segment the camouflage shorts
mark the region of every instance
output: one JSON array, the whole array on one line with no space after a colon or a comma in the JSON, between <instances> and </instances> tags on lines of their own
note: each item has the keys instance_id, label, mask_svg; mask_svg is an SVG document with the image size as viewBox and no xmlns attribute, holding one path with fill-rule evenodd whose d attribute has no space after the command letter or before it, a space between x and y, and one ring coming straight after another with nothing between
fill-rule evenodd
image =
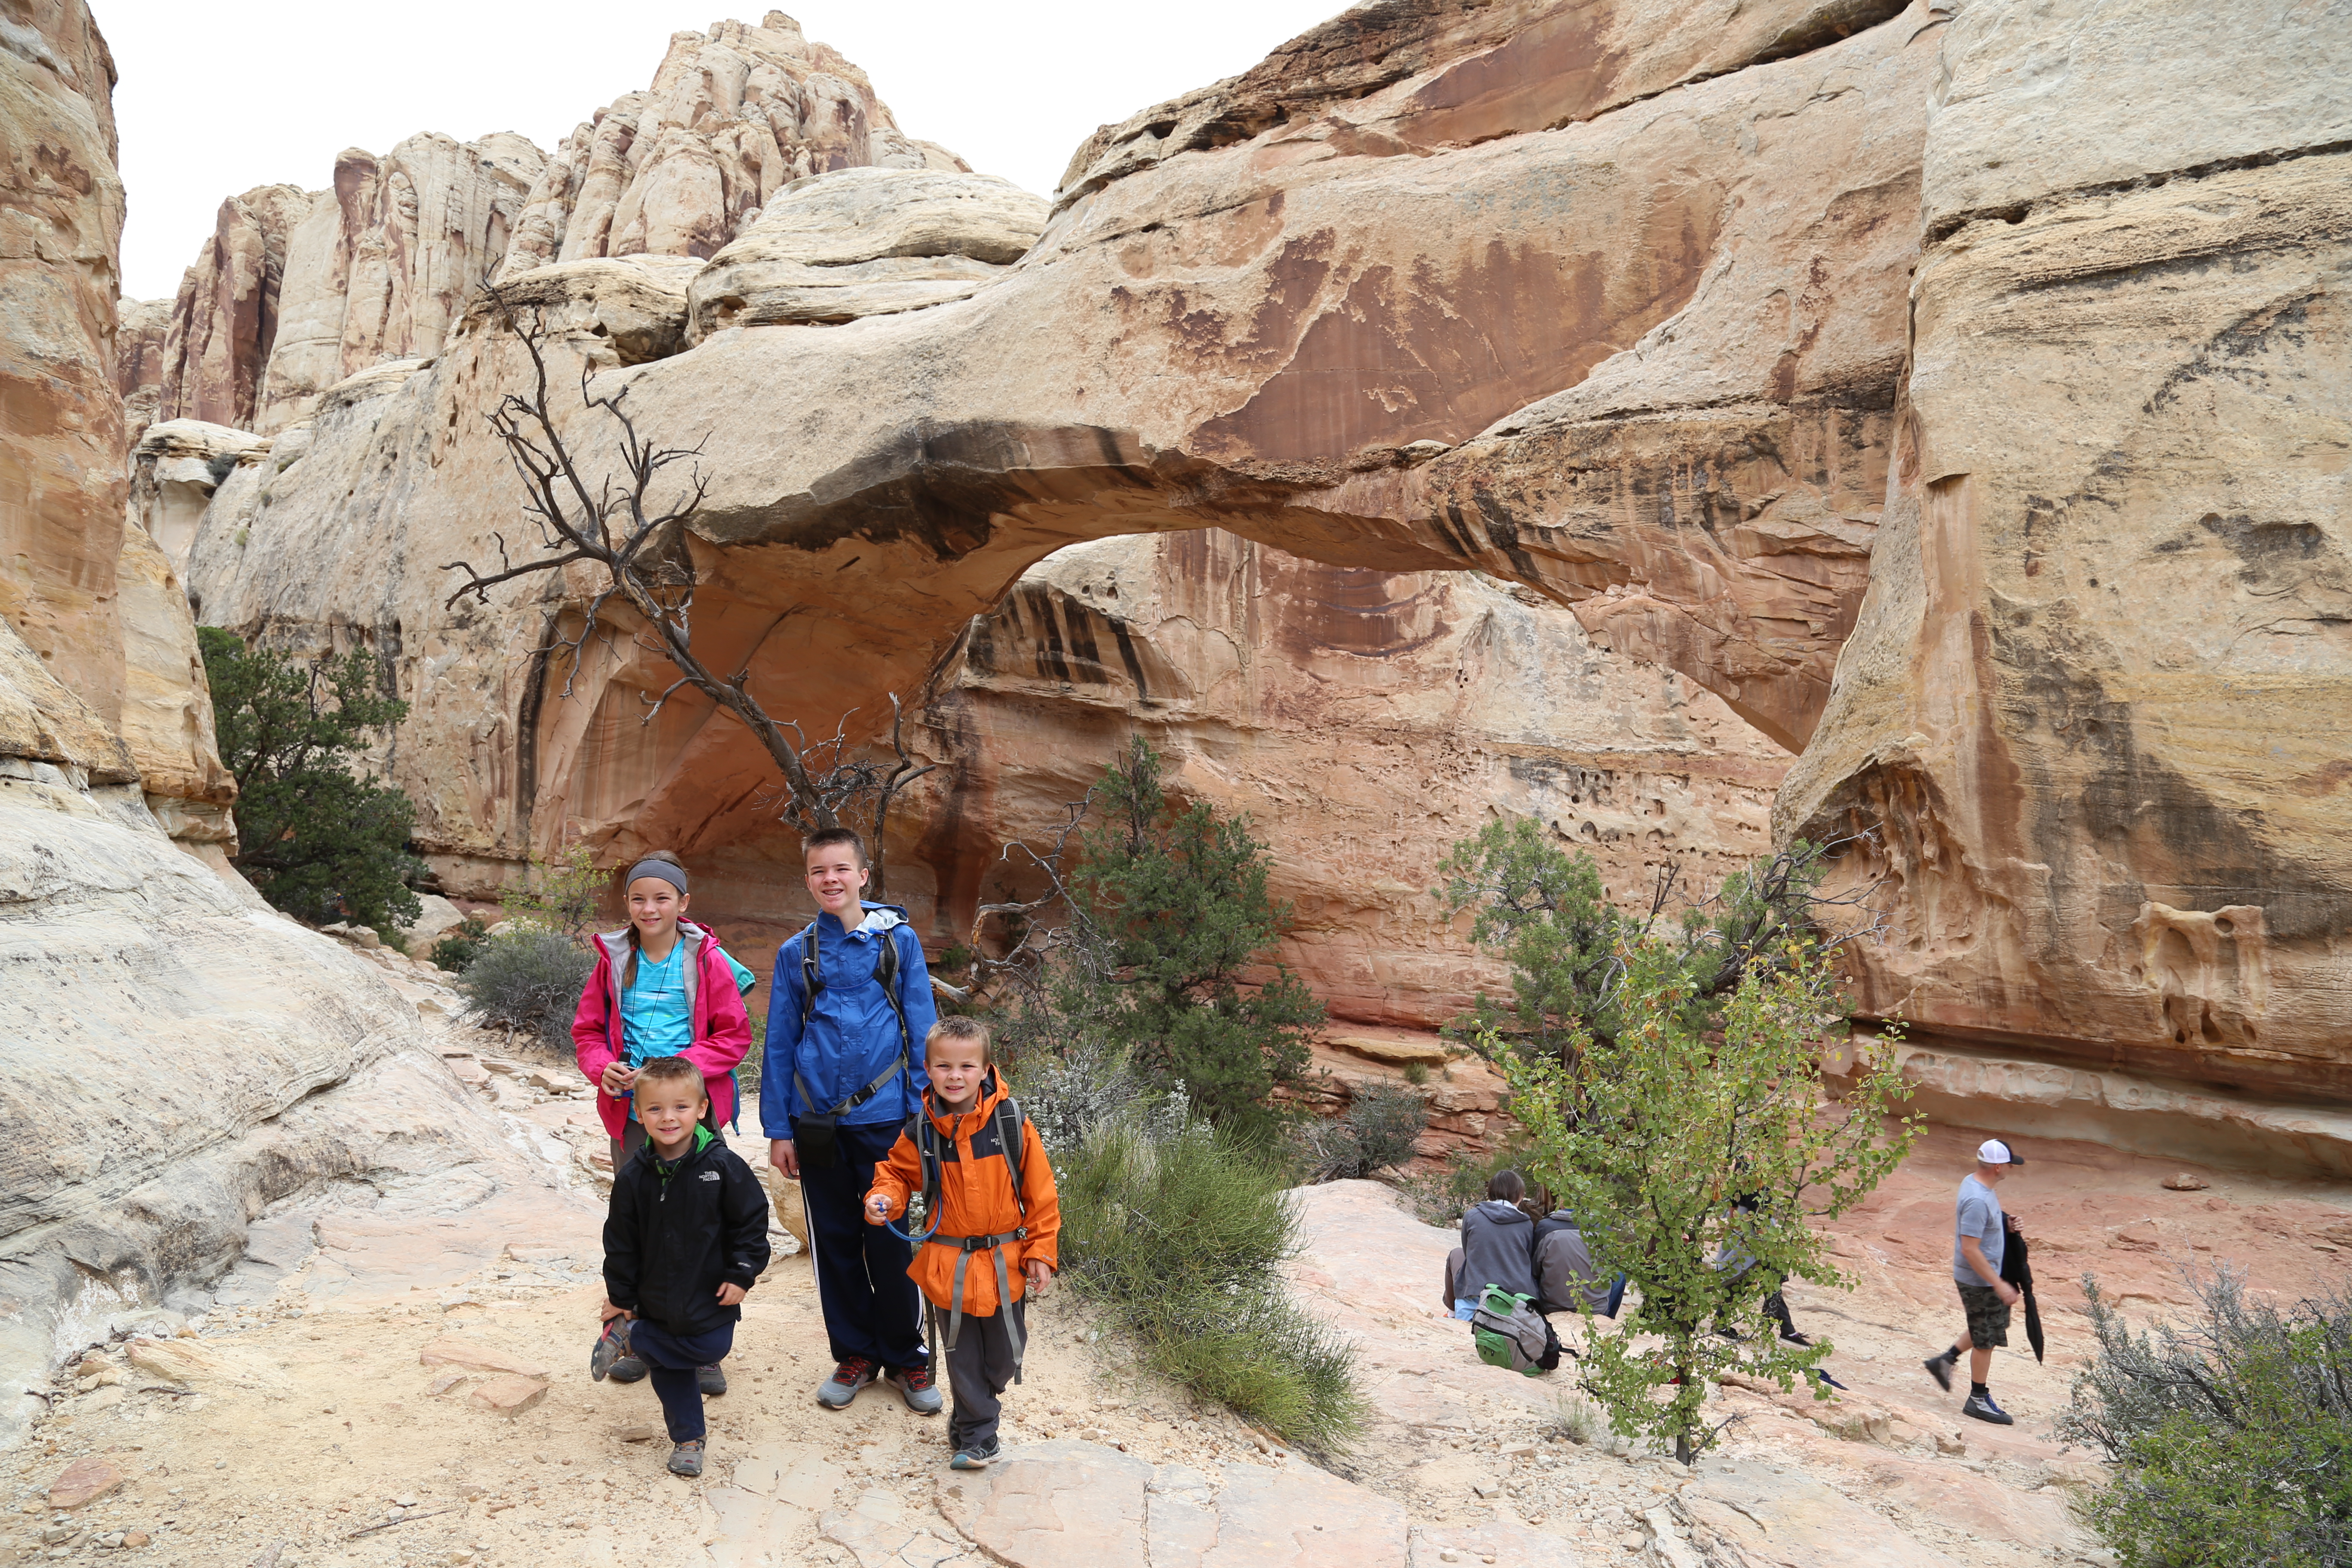
<instances>
[{"instance_id":1,"label":"camouflage shorts","mask_svg":"<svg viewBox=\"0 0 2352 1568\"><path fill-rule=\"evenodd\" d=\"M1964 1309L1969 1338L1972 1348L1988 1349L2006 1347L2012 1307L2000 1300L1998 1291L1990 1287L1958 1284L1957 1288Z\"/></svg>"}]
</instances>

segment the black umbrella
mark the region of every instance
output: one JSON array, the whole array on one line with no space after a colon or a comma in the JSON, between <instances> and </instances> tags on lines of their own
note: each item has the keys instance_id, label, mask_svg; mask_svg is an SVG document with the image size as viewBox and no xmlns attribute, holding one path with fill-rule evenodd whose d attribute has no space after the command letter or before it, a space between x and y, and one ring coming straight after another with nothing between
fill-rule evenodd
<instances>
[{"instance_id":1,"label":"black umbrella","mask_svg":"<svg viewBox=\"0 0 2352 1568\"><path fill-rule=\"evenodd\" d=\"M2005 1216L2006 1229L2001 1273L2003 1280L2016 1287L2023 1296L2027 1338L2039 1363L2044 1357L2044 1334L2034 1293L2027 1240L2017 1227L2014 1216Z\"/></svg>"}]
</instances>

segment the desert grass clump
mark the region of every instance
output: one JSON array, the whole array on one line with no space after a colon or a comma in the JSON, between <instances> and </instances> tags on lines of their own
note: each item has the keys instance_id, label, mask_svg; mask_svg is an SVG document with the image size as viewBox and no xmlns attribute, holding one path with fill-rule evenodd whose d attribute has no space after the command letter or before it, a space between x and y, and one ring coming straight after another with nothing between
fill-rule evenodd
<instances>
[{"instance_id":1,"label":"desert grass clump","mask_svg":"<svg viewBox=\"0 0 2352 1568\"><path fill-rule=\"evenodd\" d=\"M1062 1253L1067 1279L1084 1295L1106 1308L1133 1339L1143 1364L1305 1448L1324 1453L1342 1451L1360 1429L1364 1402L1352 1376L1352 1350L1312 1321L1285 1294L1277 1268L1298 1250L1298 1219L1276 1163L1226 1132L1195 1122L1162 1138L1132 1121L1098 1124L1082 1147L1061 1158Z\"/></svg>"}]
</instances>

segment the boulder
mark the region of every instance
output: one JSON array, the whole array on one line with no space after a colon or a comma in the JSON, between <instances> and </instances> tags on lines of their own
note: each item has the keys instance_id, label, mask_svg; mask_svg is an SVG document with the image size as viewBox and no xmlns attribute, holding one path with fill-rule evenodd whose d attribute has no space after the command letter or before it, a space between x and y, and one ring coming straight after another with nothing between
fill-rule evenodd
<instances>
[{"instance_id":1,"label":"boulder","mask_svg":"<svg viewBox=\"0 0 2352 1568\"><path fill-rule=\"evenodd\" d=\"M593 258L556 263L505 279L494 293L478 295L467 311L471 323L493 319L499 310L530 311L553 334L593 364L628 365L665 357L685 347L688 321L688 286L704 264L692 258L644 254L614 258Z\"/></svg>"},{"instance_id":2,"label":"boulder","mask_svg":"<svg viewBox=\"0 0 2352 1568\"><path fill-rule=\"evenodd\" d=\"M690 288L692 336L697 340L729 327L842 322L963 299L985 286L1026 252L1045 226L1046 203L1006 181L985 175L866 167L810 176L779 190L752 222L695 277Z\"/></svg>"},{"instance_id":3,"label":"boulder","mask_svg":"<svg viewBox=\"0 0 2352 1568\"><path fill-rule=\"evenodd\" d=\"M416 921L398 932L404 950L414 959L429 960L436 943L459 928L467 917L449 900L436 894L420 894L419 900L422 911Z\"/></svg>"}]
</instances>

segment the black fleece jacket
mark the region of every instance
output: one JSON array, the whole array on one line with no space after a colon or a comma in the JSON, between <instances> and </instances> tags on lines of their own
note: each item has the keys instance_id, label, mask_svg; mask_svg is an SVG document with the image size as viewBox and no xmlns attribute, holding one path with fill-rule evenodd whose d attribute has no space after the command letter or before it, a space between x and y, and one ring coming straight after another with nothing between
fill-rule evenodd
<instances>
[{"instance_id":1,"label":"black fleece jacket","mask_svg":"<svg viewBox=\"0 0 2352 1568\"><path fill-rule=\"evenodd\" d=\"M747 1163L703 1128L697 1128L696 1146L673 1164L659 1161L648 1142L616 1173L604 1235L604 1273L608 1300L678 1336L694 1335L740 1319L740 1309L720 1306L716 1294L723 1281L751 1289L769 1261L767 1194Z\"/></svg>"}]
</instances>

